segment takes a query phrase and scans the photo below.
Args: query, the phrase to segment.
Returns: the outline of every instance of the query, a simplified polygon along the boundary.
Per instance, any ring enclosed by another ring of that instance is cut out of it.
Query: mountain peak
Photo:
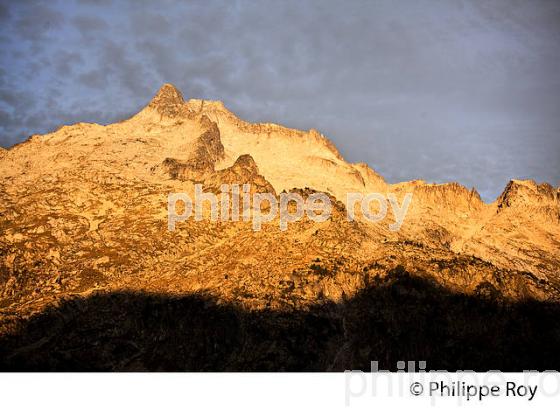
[[[497,200],[498,211],[515,206],[520,207],[550,207],[554,209],[553,215],[557,215],[558,211],[559,199],[555,190],[550,184],[546,183],[538,184],[533,180],[518,180],[512,179],[508,184]]]
[[[164,83],[160,88],[157,93],[156,96],[168,96],[179,99],[181,102],[185,102],[184,101],[181,91],[171,83]]]
[[[149,106],[156,109],[160,114],[172,117],[176,116],[185,102],[182,93],[173,85],[169,83],[164,83],[150,102]]]

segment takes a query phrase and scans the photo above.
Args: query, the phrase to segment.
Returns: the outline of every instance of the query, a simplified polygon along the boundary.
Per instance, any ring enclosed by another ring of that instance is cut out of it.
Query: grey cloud
[[[46,36],[49,32],[57,29],[64,23],[65,19],[63,14],[52,8],[41,3],[34,4],[30,2],[20,15],[15,24],[16,30],[20,37],[33,42],[37,42]]]
[[[143,96],[152,91],[146,84],[146,79],[148,75],[142,62],[134,60],[130,57],[127,49],[124,46],[106,38],[101,51],[101,60],[102,66],[112,77],[118,81],[118,84],[125,88],[133,98]]]
[[[33,109],[35,105],[35,102],[32,96],[29,92],[23,92],[19,91],[9,88],[2,88],[0,91],[0,104],[2,104],[17,112],[24,112],[30,109]]]
[[[85,85],[90,88],[94,89],[98,89],[109,85],[108,77],[107,73],[101,70],[93,70],[86,73],[80,74],[78,77],[79,82]]]
[[[59,50],[52,58],[51,63],[54,67],[56,74],[60,76],[66,76],[70,75],[74,73],[78,67],[82,66],[84,62],[82,55],[78,52],[74,51]]]
[[[179,54],[173,45],[162,43],[152,40],[145,40],[137,43],[135,48],[138,53],[142,56],[142,60],[145,65],[154,70],[158,74],[159,82],[173,82],[177,83],[179,79],[183,76],[178,69],[181,65],[181,59]]]
[[[94,16],[84,15],[78,15],[72,19],[72,24],[84,35],[91,32],[96,32],[104,29],[108,27],[108,23],[98,17]]]
[[[78,2],[85,5],[96,6],[107,6],[113,3],[113,1],[111,0],[78,0]]]
[[[170,32],[172,28],[168,19],[164,16],[160,14],[144,11],[132,13],[130,20],[131,31],[140,36],[145,36],[164,35]]]
[[[9,19],[10,15],[10,13],[8,8],[5,4],[1,4],[0,2],[0,21],[5,21]]]
[[[0,126],[5,126],[5,124],[7,124],[11,122],[12,117],[7,111],[0,109],[0,124],[3,124]]]

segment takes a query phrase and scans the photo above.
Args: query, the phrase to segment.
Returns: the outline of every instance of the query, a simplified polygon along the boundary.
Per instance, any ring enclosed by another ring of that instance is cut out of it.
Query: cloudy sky
[[[487,202],[496,198],[510,178],[528,178],[560,185],[560,1],[445,1],[190,1],[12,1],[0,0],[0,146],[8,147],[35,133],[45,133],[61,125],[79,121],[107,123],[122,119],[141,109],[164,81],[174,83],[187,98],[220,99],[244,120],[279,123],[300,129],[318,128],[339,147],[344,157],[351,162],[366,162],[391,182],[413,179],[441,182],[455,180],[478,190]]]

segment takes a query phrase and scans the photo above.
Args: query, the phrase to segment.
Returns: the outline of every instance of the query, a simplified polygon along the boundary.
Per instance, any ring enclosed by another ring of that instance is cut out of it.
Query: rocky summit
[[[301,131],[269,123],[254,124],[241,120],[220,102],[185,98],[174,86],[166,83],[144,109],[129,119],[108,126],[86,123],[64,126],[49,134],[31,136],[27,141],[0,152],[0,370],[320,370],[369,369],[371,360],[390,370],[401,360],[426,360],[428,368],[487,370],[560,369],[556,348],[560,340],[560,188],[527,180],[511,180],[494,203],[484,203],[476,191],[455,183],[431,184],[420,180],[391,184],[365,164],[347,163],[331,142],[317,130]],[[220,194],[222,184],[235,184],[277,197],[286,192],[304,197],[323,192],[333,203],[332,217],[320,223],[303,218],[280,231],[277,220],[267,221],[256,231],[249,220],[183,220],[172,231],[168,227],[168,196],[173,193],[195,194],[198,185],[206,192]],[[386,220],[375,222],[361,215],[348,220],[347,193],[393,195],[399,204],[411,193],[411,201],[399,230],[389,228],[396,218],[388,211]]]

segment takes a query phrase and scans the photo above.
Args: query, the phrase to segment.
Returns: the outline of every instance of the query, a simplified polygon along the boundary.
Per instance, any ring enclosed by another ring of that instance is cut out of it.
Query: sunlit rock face
[[[511,181],[494,204],[483,203],[476,191],[455,183],[437,184],[415,181],[390,184],[367,165],[347,163],[330,141],[317,130],[301,131],[274,124],[252,124],[238,118],[220,102],[191,99],[186,101],[176,88],[166,83],[144,109],[129,119],[106,126],[83,123],[63,126],[51,134],[32,136],[28,141],[0,152],[0,335],[17,335],[26,320],[61,305],[68,311],[68,300],[120,293],[196,298],[181,302],[196,310],[203,306],[226,306],[244,311],[243,320],[262,320],[256,313],[273,312],[264,327],[301,319],[301,311],[324,317],[335,338],[321,345],[325,356],[309,366],[314,369],[337,369],[354,360],[348,346],[359,342],[359,325],[343,330],[343,315],[356,314],[357,307],[367,309],[368,297],[382,294],[371,289],[389,284],[418,299],[424,290],[412,291],[406,288],[417,280],[429,282],[429,293],[459,295],[500,305],[530,300],[556,304],[560,296],[560,197],[558,188],[529,181]],[[334,205],[331,218],[319,224],[307,219],[291,223],[286,231],[279,231],[276,218],[256,232],[249,221],[183,221],[175,231],[168,231],[168,193],[180,192],[193,194],[198,183],[207,192],[219,193],[221,184],[249,184],[252,192],[279,194],[292,191],[306,197],[315,193],[326,193]],[[377,224],[361,217],[349,222],[345,206],[348,193],[394,195],[400,202],[408,192],[413,197],[400,231],[389,230],[392,215]],[[161,305],[152,299],[132,302],[135,298],[121,295],[128,307]],[[243,358],[236,356],[234,369],[243,369]],[[448,304],[447,296],[434,296],[437,303]],[[109,309],[117,309],[110,300],[102,299]],[[411,279],[394,279],[395,271]],[[319,332],[305,337],[313,338],[326,337]],[[212,314],[222,317],[220,308]]]

